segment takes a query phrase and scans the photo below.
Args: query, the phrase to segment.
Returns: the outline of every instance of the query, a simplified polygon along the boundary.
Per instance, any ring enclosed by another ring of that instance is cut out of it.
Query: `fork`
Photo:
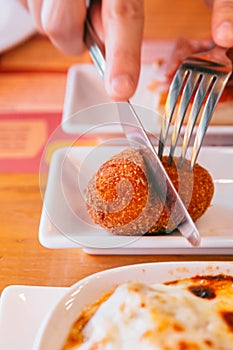
[[[170,127],[175,109],[177,109],[177,115],[175,119],[173,132],[172,132],[168,163],[171,164],[173,158],[184,119],[192,98],[194,98],[191,109],[189,114],[182,144],[179,166],[182,167],[194,128],[202,107],[203,107],[199,124],[194,141],[191,156],[191,168],[192,170],[197,158],[206,132],[214,111],[232,71],[232,63],[226,54],[228,49],[217,46],[208,51],[195,54],[185,59],[177,71],[170,86],[165,106],[165,115],[162,119],[158,152],[159,157],[162,158]]]

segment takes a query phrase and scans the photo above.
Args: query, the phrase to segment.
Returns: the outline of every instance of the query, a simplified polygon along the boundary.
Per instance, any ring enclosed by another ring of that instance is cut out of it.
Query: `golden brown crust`
[[[147,233],[154,234],[170,232],[175,229],[176,225],[170,218],[169,212],[172,208],[173,202],[168,191],[166,204],[170,206],[169,211],[160,200],[156,192],[150,179],[150,175],[143,158],[141,151],[136,149],[128,149],[113,157],[102,165],[97,172],[88,185],[86,193],[86,202],[88,213],[95,223],[107,230],[115,234],[122,235],[139,235]],[[192,172],[190,169],[190,162],[186,160],[180,170],[178,166],[178,160],[176,157],[169,167],[167,157],[163,157],[162,161],[165,168],[174,185],[184,202],[190,214],[195,222],[203,214],[209,206],[214,192],[214,187],[212,179],[207,170],[196,164]]]
[[[181,169],[178,168],[179,159],[174,157],[174,161],[169,167],[168,162],[168,158],[164,156],[162,162],[167,172],[175,187],[182,199],[191,217],[195,221],[203,215],[210,205],[214,192],[214,185],[211,176],[207,170],[199,165],[200,164],[195,164],[194,168],[192,172],[190,170],[190,162],[186,160],[185,161]],[[159,221],[154,224],[149,231],[150,233],[155,232],[163,231],[167,229],[169,222],[169,214],[165,207],[164,207],[163,211],[159,220]]]
[[[79,345],[83,343],[83,330],[85,326],[97,310],[102,303],[103,303],[112,295],[113,291],[109,292],[107,292],[104,294],[97,300],[87,307],[83,309],[77,319],[72,326],[72,327],[69,333],[64,346],[61,350],[67,350],[71,349],[75,346]]]
[[[223,321],[230,332],[233,333],[233,313],[232,302],[233,280],[233,276],[229,275],[220,274],[218,275],[210,275],[202,276],[198,275],[191,278],[184,279],[182,280],[178,280],[166,283],[166,284],[171,285],[179,285],[186,286],[187,290],[191,293],[197,297],[208,300],[216,299],[218,301],[218,312],[219,316]]]
[[[115,234],[121,235],[125,234],[129,235],[142,234],[148,232],[154,221],[159,219],[159,215],[163,207],[157,196],[154,196],[152,186],[147,180],[146,168],[140,151],[131,149],[124,151],[109,160],[103,164],[89,183],[86,193],[86,201],[88,213],[96,224],[98,224],[105,229]]]

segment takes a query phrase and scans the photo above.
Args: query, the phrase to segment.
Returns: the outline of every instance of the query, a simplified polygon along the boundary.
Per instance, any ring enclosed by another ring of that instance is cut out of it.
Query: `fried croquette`
[[[166,202],[162,203],[152,179],[150,172],[144,159],[142,150],[136,149],[127,149],[122,152],[114,156],[103,164],[100,167],[89,183],[86,190],[86,205],[88,213],[94,222],[106,230],[118,235],[166,234],[172,232],[177,226],[177,222],[173,221],[170,214],[174,203],[168,190],[166,194]],[[164,156],[162,162],[174,186],[178,192],[194,222],[201,217],[210,205],[214,191],[214,186],[213,181],[209,172],[197,163],[191,172],[190,168],[190,162],[186,159],[181,169],[178,165],[180,159],[174,158],[172,164],[168,166],[168,157]]]

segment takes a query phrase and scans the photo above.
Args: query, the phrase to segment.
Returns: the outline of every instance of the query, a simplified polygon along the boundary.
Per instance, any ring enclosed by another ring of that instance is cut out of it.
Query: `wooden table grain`
[[[70,286],[79,279],[95,272],[109,268],[130,264],[146,262],[200,260],[232,260],[232,256],[212,256],[201,255],[195,256],[173,255],[135,256],[93,256],[85,254],[81,249],[59,249],[53,250],[42,247],[38,241],[38,229],[42,205],[42,200],[39,187],[39,173],[18,173],[7,174],[1,168],[0,181],[0,292],[8,285]],[[26,42],[6,52],[0,56],[0,113],[41,111],[39,112],[61,112],[63,106],[67,73],[68,68],[73,64],[79,62],[91,62],[88,53],[75,57],[66,56],[53,47],[47,39],[40,35],[36,35]],[[144,40],[165,39],[173,39],[183,36],[194,38],[210,38],[210,10],[206,8],[202,0],[189,1],[157,0],[146,0],[145,5],[145,23]]]

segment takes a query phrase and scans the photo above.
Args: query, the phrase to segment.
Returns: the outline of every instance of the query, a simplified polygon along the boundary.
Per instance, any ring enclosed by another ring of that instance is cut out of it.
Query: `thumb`
[[[212,25],[212,33],[214,42],[218,45],[224,47],[233,47],[233,0],[215,0],[213,4]]]

